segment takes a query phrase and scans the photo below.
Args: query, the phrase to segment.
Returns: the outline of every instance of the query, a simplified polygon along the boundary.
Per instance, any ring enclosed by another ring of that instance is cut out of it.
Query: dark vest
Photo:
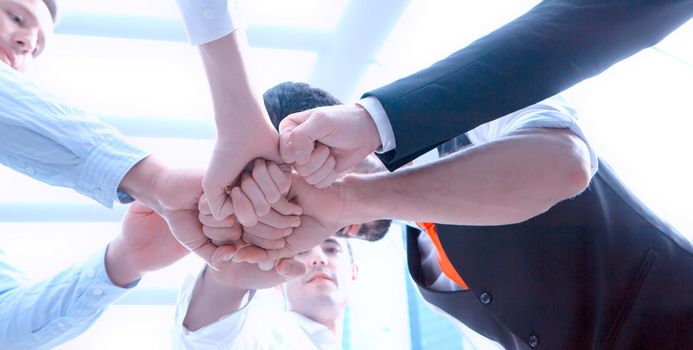
[[[690,242],[673,228],[658,218],[627,190],[605,163],[601,162],[599,170],[585,191],[577,197],[560,202],[545,213],[519,224],[487,227],[436,225],[440,240],[450,260],[471,289],[458,292],[436,292],[424,288],[416,239],[419,233],[416,229],[408,229],[408,254],[410,271],[424,298],[479,333],[512,349],[693,349],[693,249]]]

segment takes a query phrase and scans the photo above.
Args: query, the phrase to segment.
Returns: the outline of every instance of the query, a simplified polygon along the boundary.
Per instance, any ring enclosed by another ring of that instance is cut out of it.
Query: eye
[[[323,248],[323,250],[326,254],[335,255],[341,253],[341,249],[338,247],[327,247]]]
[[[21,25],[22,23],[22,18],[19,16],[15,14],[11,13],[9,13],[10,18],[11,16],[12,21],[16,23]]]
[[[300,256],[306,255],[305,254],[309,251],[302,251],[300,252],[299,252],[295,255]]]

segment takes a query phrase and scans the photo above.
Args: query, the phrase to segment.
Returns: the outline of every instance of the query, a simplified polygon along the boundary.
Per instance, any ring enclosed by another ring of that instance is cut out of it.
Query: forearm
[[[238,311],[241,308],[244,298],[249,291],[248,289],[238,288],[219,283],[214,277],[215,272],[207,267],[202,273],[197,284],[194,288],[183,324],[189,331],[195,331],[203,327],[218,321],[220,318]]]
[[[587,147],[581,140],[567,130],[528,130],[517,132],[498,141],[467,149],[432,163],[417,167],[401,169],[396,172],[372,175],[353,175],[345,178],[341,185],[345,190],[348,208],[345,212],[354,213],[347,221],[358,223],[385,218],[462,225],[500,225],[520,222],[542,213],[558,202],[575,195],[585,189],[590,177],[590,162]]]
[[[243,30],[236,30],[221,38],[199,46],[199,50],[203,61],[212,96],[217,126],[218,137],[222,138],[231,137],[233,129],[243,132],[255,128],[263,127],[269,130],[274,130],[269,121],[262,101],[259,95],[255,93],[248,75],[245,54],[247,50],[246,39]]]
[[[18,285],[0,294],[0,334],[0,348],[17,349],[49,348],[65,342],[79,335],[92,325],[105,309],[128,292],[127,289],[113,285],[107,277],[104,266],[104,251],[102,250],[85,263],[70,268],[45,281],[39,283]]]
[[[124,177],[120,184],[119,189],[149,207],[161,214],[166,215],[165,208],[159,195],[159,184],[163,181],[161,177],[166,173],[167,167],[154,156],[148,156],[133,166]]]
[[[135,265],[131,250],[121,245],[119,237],[110,243],[107,249],[105,259],[105,267],[108,277],[114,285],[125,288],[133,283],[142,277],[143,271],[139,271]]]

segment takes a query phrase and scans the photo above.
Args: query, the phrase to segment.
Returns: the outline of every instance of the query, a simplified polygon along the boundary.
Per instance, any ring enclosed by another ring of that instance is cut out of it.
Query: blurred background
[[[204,167],[215,136],[210,96],[196,49],[189,45],[173,0],[59,0],[61,18],[55,36],[31,73],[32,78],[58,95],[90,111],[122,131],[130,141],[157,155],[173,167]],[[460,1],[444,0],[238,0],[235,5],[247,23],[252,76],[258,92],[284,81],[303,81],[331,92],[345,102],[354,102],[363,93],[432,64],[530,9],[540,1],[514,0]],[[563,94],[578,112],[596,150],[647,205],[693,240],[693,219],[689,202],[693,192],[690,152],[693,148],[691,103],[693,87],[693,22],[689,22],[656,46],[618,64],[596,78],[585,81]],[[54,188],[0,167],[0,247],[33,279],[40,280],[87,258],[117,235],[125,206],[109,210],[67,189]],[[486,349],[494,347],[478,335],[427,308],[406,272],[401,226],[395,224],[387,238],[380,242],[355,244],[362,275],[348,312],[344,349]],[[198,273],[202,261],[189,257],[169,268],[146,276],[135,290],[108,310],[90,330],[59,349],[169,349],[176,293],[185,276]]]

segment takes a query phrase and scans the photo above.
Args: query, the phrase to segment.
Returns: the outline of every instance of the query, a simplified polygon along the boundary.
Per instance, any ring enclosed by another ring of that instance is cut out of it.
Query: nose
[[[319,246],[311,250],[310,254],[309,261],[312,266],[326,266],[327,264],[327,257]]]
[[[16,52],[23,55],[29,54],[33,52],[36,46],[37,42],[38,34],[36,30],[29,28],[21,28],[14,32],[12,39],[12,43]]]

